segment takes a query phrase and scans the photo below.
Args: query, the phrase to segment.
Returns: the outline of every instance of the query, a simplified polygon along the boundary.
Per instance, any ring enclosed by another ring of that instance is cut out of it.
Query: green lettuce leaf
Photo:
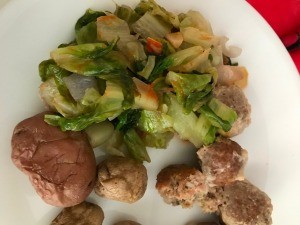
[[[113,82],[119,85],[122,89],[124,96],[124,100],[123,105],[124,109],[129,108],[134,102],[134,93],[136,89],[135,85],[132,80],[127,71],[127,61],[121,53],[112,50],[116,42],[116,41],[108,46],[102,43],[85,44],[74,46],[69,46],[64,48],[60,48],[55,50],[51,52],[51,56],[58,65],[63,68],[74,73],[87,76],[95,76],[105,80]]]
[[[158,16],[164,21],[167,23],[171,24],[175,27],[178,28],[180,23],[179,20],[178,16],[175,14],[166,10],[166,9],[159,5],[153,0],[149,0],[147,1],[143,0],[136,6],[135,10],[138,14],[143,15],[147,12],[151,13],[151,15]]]
[[[180,66],[184,66],[187,65],[197,57],[202,54],[204,50],[201,46],[194,46],[169,54],[168,56],[164,55],[158,59],[154,68],[149,78],[147,79],[151,82],[156,79],[167,70],[172,70],[172,72],[175,68],[175,71],[180,70]]]
[[[209,74],[190,74],[176,73],[170,70],[166,77],[166,82],[172,85],[176,94],[178,100],[180,104],[183,104],[187,114],[193,110],[196,111],[198,107],[204,103],[207,99],[206,97],[211,93],[212,89],[211,82],[213,77]]]
[[[69,117],[65,117],[61,115],[45,115],[45,121],[49,124],[55,126],[59,126],[61,130],[66,131],[66,130],[79,131],[84,129],[94,123],[98,123],[117,116],[123,111],[122,106],[123,99],[124,99],[121,88],[111,82],[107,82],[105,93],[101,96],[98,91],[93,88],[87,89],[85,94],[80,104],[82,107],[82,114],[75,116]]]
[[[228,131],[231,129],[231,125],[229,121],[224,120],[214,113],[214,112],[209,106],[205,105],[200,108],[200,111],[211,123],[213,125],[216,127],[220,128],[227,132]]]
[[[133,9],[128,6],[124,5],[118,6],[120,5],[116,5],[116,9],[114,13],[116,16],[125,21],[130,25],[136,21],[140,18],[140,15],[136,13]]]
[[[151,162],[150,158],[148,154],[144,143],[140,137],[134,129],[129,129],[124,135],[124,141],[128,149],[130,155],[135,159],[142,162],[144,161]]]
[[[170,33],[173,26],[169,23],[163,20],[162,20],[160,16],[153,15],[149,12],[146,12],[145,14],[134,23],[131,26],[134,32],[140,35],[144,38],[148,38],[149,37],[157,39],[162,39],[168,33]]]
[[[77,116],[85,112],[85,107],[80,104],[80,103],[73,101],[70,100],[63,96],[59,91],[55,81],[54,78],[51,78],[41,84],[39,92],[41,97],[45,103],[47,103],[50,108],[55,110],[66,117],[70,117]]]
[[[167,148],[170,141],[173,138],[174,134],[173,132],[169,131],[168,132],[160,133],[148,133],[146,132],[142,133],[141,138],[147,147],[159,148],[163,149]]]
[[[164,113],[158,111],[142,110],[141,115],[138,122],[138,128],[143,131],[145,132],[152,133],[163,133],[168,131],[172,131],[173,122],[172,118],[168,115]]]
[[[117,122],[116,129],[121,131],[125,132],[130,129],[136,127],[141,116],[141,110],[137,109],[128,109],[121,113],[117,118]]]
[[[52,78],[54,79],[56,86],[57,89],[61,96],[70,102],[75,103],[75,101],[71,95],[63,79],[63,78],[68,76],[72,73],[60,67],[56,64],[54,60],[50,59],[49,60],[45,60],[40,63],[39,66],[39,74],[41,78],[42,81],[44,82]]]
[[[96,21],[98,17],[106,15],[104,12],[95,11],[91,9],[87,9],[84,15],[78,19],[75,25],[75,31],[78,32],[81,28],[85,26],[91,22],[95,22]]]
[[[223,103],[217,99],[216,98],[212,98],[209,102],[208,105],[211,110],[218,116],[223,120],[228,121],[231,125],[236,121],[238,117],[236,112],[231,108]]]
[[[76,42],[79,44],[90,43],[94,43],[98,41],[97,38],[97,27],[96,22],[90,22],[90,23],[83,27],[77,32],[76,33]]]
[[[192,111],[196,111],[203,105],[207,103],[210,99],[212,95],[212,87],[211,85],[207,85],[204,90],[188,94],[183,104],[184,104],[184,106],[186,113],[188,113]]]
[[[172,94],[167,95],[169,96],[168,110],[167,114],[173,118],[173,127],[174,129],[179,135],[182,140],[188,140],[198,148],[202,146],[204,142],[203,143],[203,138],[201,134],[201,132],[196,125],[198,120],[198,118],[195,113],[191,112],[187,115],[183,106],[177,100],[176,96]]]
[[[172,71],[169,71],[166,77],[166,81],[172,85],[179,99],[183,98],[191,93],[192,93],[204,90],[207,85],[211,82],[212,76],[209,74],[200,74],[202,75],[196,74],[190,74],[176,73]]]

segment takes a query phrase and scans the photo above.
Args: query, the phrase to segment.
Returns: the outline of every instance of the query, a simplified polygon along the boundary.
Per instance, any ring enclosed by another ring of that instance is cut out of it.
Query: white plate
[[[249,161],[246,168],[246,176],[256,185],[268,193],[272,200],[274,207],[273,218],[274,224],[295,224],[299,222],[300,216],[299,211],[300,195],[298,191],[300,180],[298,175],[300,170],[300,146],[298,138],[300,131],[300,90],[298,74],[288,54],[275,34],[262,18],[244,0],[187,0],[183,1],[161,0],[161,4],[170,10],[177,12],[184,12],[190,9],[199,10],[209,19],[216,34],[228,36],[232,44],[242,47],[243,53],[237,60],[248,68],[249,74],[249,85],[246,92],[253,109],[251,125],[244,133],[235,139],[245,148],[249,151]],[[27,177],[18,170],[12,163],[10,159],[10,141],[13,128],[18,122],[43,110],[43,106],[38,96],[38,87],[40,83],[37,67],[40,61],[48,58],[50,50],[54,49],[58,44],[72,40],[73,28],[76,21],[84,12],[89,7],[100,10],[114,10],[114,1],[74,0],[11,0],[0,12],[0,66],[1,70],[0,95],[1,110],[0,117],[0,141],[1,145],[0,160],[1,173],[0,178],[0,224],[9,225],[39,225],[48,224],[56,216],[60,209],[45,204],[36,194]],[[110,225],[118,219],[134,219],[145,225],[182,225],[191,220],[201,221],[204,217],[198,208],[186,209],[165,205],[154,188],[156,175],[162,167],[172,163],[196,161],[194,151],[190,146],[182,143],[177,140],[173,140],[168,151],[149,150],[153,162],[147,166],[150,180],[146,194],[138,203],[132,205],[104,200],[92,194],[88,200],[100,203],[105,213],[105,219],[104,224]],[[124,0],[116,2],[135,5],[137,1],[128,1]]]

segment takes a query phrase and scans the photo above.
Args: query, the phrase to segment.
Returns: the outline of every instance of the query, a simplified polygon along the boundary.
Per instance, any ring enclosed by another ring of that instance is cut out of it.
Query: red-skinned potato
[[[72,206],[84,201],[93,189],[96,173],[96,162],[92,147],[89,143],[87,136],[84,132],[73,132],[69,131],[65,132],[44,122],[44,112],[22,121],[15,127],[11,141],[12,149],[11,157],[14,164],[23,172],[28,175],[33,186],[40,197],[47,203],[55,206],[66,207]]]

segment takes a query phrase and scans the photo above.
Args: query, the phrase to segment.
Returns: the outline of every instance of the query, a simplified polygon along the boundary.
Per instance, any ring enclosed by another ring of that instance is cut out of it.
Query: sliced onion
[[[73,98],[77,101],[82,99],[85,93],[85,90],[88,88],[95,88],[97,91],[97,83],[96,78],[92,77],[84,76],[76,74],[72,74],[72,75],[63,78],[63,79]]]
[[[220,43],[222,47],[223,54],[231,58],[235,58],[239,56],[240,56],[240,55],[242,51],[242,49],[236,46],[226,46],[226,42],[227,43],[229,39],[227,37],[223,36],[221,37],[220,38]]]

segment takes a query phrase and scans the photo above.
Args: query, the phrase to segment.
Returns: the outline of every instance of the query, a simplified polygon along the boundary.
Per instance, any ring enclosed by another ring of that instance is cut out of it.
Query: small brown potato
[[[190,222],[185,225],[220,225],[218,223],[212,222]]]
[[[192,207],[196,199],[203,196],[207,192],[207,188],[204,175],[198,170],[192,167],[182,164],[178,164],[176,165],[171,165],[161,170],[159,174],[157,175],[157,179],[156,188],[161,196],[167,204],[175,205],[180,205],[184,208]]]
[[[129,203],[133,203],[137,201],[142,198],[146,190],[148,177],[147,172],[145,166],[141,163],[134,160],[134,159],[116,156],[110,156],[98,165],[98,173],[95,188],[95,193],[102,197],[104,197],[113,200]]]
[[[100,206],[97,205],[92,203],[87,202],[83,202],[79,204],[71,207],[65,208],[62,211],[51,223],[50,225],[102,225],[102,223],[104,219],[104,215],[103,211]]]
[[[246,127],[248,127],[251,122],[251,107],[242,89],[239,87],[235,85],[231,85],[229,86],[216,86],[213,94],[215,98],[216,98],[228,106],[235,110],[238,116],[238,118],[234,123],[230,131],[226,132],[221,132],[222,135],[226,137],[232,137],[237,135],[243,132]]]
[[[115,225],[140,225],[142,224],[129,220],[123,220],[125,221],[121,221],[114,224]]]
[[[201,223],[197,223],[197,225],[219,225],[217,223],[213,222],[199,222]]]
[[[236,180],[240,180],[244,179],[243,170],[247,160],[247,151],[243,149],[240,145],[233,141],[229,139],[222,137],[218,137],[214,143],[210,145],[201,147],[197,152],[198,157],[201,161],[202,172],[206,177],[208,185],[212,187],[215,186],[222,186],[227,184]]]
[[[14,164],[23,172],[28,175],[33,186],[40,197],[47,203],[55,206],[66,207],[72,206],[84,201],[93,189],[96,173],[96,162],[93,150],[84,132],[64,132],[59,129],[44,122],[44,112],[22,121],[15,127],[11,141],[12,149],[11,157]]]
[[[273,208],[270,199],[264,192],[260,190],[248,181],[244,180],[245,181],[236,181],[230,184],[225,186],[222,198],[222,203],[219,208],[222,221],[227,225],[272,225],[272,220],[271,216]]]

